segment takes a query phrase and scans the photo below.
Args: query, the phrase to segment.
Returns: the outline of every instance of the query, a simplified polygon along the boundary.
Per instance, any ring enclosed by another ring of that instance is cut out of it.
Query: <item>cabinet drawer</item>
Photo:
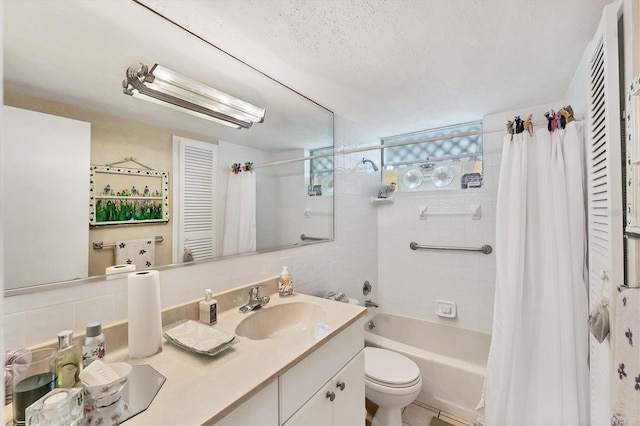
[[[284,423],[297,410],[303,405],[364,347],[364,319],[360,319],[319,348],[285,373],[279,377],[280,397],[279,405],[280,411],[280,424]]]

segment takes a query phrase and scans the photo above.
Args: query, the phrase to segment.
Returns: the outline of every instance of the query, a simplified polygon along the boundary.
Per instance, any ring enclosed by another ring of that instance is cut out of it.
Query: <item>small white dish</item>
[[[119,363],[106,364],[119,376],[114,380],[106,384],[86,385],[83,381],[83,386],[87,394],[94,402],[95,406],[100,407],[104,407],[112,404],[120,399],[122,390],[127,383],[130,374],[132,369],[131,365],[125,362],[121,362]]]
[[[226,349],[234,343],[235,336],[228,333],[215,327],[206,325],[192,320],[182,320],[163,328],[163,336],[170,342],[186,350],[193,352],[212,356]]]
[[[405,172],[403,179],[403,183],[407,188],[412,189],[419,187],[422,183],[423,179],[422,171],[416,168],[412,168]]]

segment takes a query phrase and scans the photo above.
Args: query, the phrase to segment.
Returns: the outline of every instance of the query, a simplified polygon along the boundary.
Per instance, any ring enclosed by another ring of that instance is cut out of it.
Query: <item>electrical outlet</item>
[[[435,311],[436,315],[449,318],[453,318],[457,316],[457,307],[455,302],[451,302],[438,300],[436,303],[436,307]]]

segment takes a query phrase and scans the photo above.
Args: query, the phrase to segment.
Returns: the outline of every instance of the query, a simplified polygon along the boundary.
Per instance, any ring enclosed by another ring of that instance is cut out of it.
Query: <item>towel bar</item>
[[[631,287],[626,284],[621,284],[617,286],[618,291],[621,292],[622,292],[629,289],[640,289],[640,287]]]
[[[300,239],[304,241],[304,240],[317,241],[322,241],[329,240],[329,238],[325,238],[315,237],[306,236],[305,234],[301,234],[300,237]]]
[[[117,246],[116,245],[116,243],[114,243],[104,244],[103,241],[95,241],[92,243],[94,251],[95,250],[100,250],[104,248],[108,248]],[[158,244],[163,242],[164,240],[163,236],[155,236],[155,243]]]
[[[492,246],[488,245],[484,245],[478,248],[472,247],[460,247],[438,246],[420,245],[415,242],[411,242],[409,246],[412,250],[423,249],[447,250],[466,251],[479,251],[485,254],[490,254],[493,250]]]

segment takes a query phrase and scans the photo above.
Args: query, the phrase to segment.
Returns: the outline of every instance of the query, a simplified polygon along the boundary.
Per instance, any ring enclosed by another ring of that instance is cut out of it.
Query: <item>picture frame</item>
[[[138,169],[110,166],[91,165],[90,170],[90,209],[89,222],[90,226],[118,225],[131,225],[149,223],[160,223],[169,221],[169,191],[168,172],[148,169]]]

